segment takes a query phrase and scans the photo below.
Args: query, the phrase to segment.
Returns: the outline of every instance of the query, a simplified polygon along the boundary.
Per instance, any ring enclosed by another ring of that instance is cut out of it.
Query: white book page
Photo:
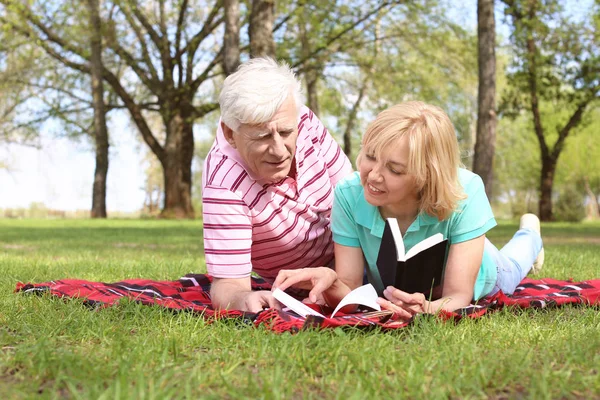
[[[275,289],[272,293],[273,297],[289,308],[300,316],[305,317],[308,315],[313,315],[321,317],[326,318],[325,316],[312,309],[303,303],[297,300],[289,295],[283,291],[279,289]]]
[[[398,260],[400,261],[404,261],[417,254],[424,250],[425,250],[443,241],[443,233],[438,233],[431,236],[418,243],[414,246],[407,252],[405,256],[405,260]]]
[[[372,284],[367,284],[353,290],[349,294],[345,296],[332,313],[331,317],[333,318],[336,313],[343,307],[346,305],[353,304],[363,305],[380,311],[381,309],[380,305],[376,301],[378,297],[377,293]]]
[[[390,227],[395,242],[397,255],[397,261],[405,261],[407,257],[405,255],[405,249],[403,241],[402,236],[397,220],[394,218],[388,218],[387,221]]]

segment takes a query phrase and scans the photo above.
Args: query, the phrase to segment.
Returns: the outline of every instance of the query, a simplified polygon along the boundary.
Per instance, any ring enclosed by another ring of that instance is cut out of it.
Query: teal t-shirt
[[[354,172],[336,184],[331,220],[331,226],[334,242],[345,246],[361,247],[371,273],[376,285],[382,286],[376,263],[385,223],[377,208],[366,201],[358,172]],[[484,188],[483,182],[479,176],[465,169],[459,169],[459,179],[467,198],[461,201],[457,209],[448,219],[441,221],[434,217],[424,213],[419,214],[407,230],[403,238],[406,252],[420,241],[440,232],[452,244],[467,241],[483,235],[497,224]],[[493,259],[485,251],[474,289],[474,299],[478,300],[491,292],[496,284],[497,270]]]

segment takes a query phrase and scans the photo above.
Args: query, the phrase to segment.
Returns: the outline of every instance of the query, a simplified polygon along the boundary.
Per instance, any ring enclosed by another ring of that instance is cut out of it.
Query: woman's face
[[[406,206],[418,204],[419,198],[419,193],[414,176],[407,173],[409,154],[409,142],[407,137],[401,137],[396,143],[385,150],[379,160],[368,146],[363,148],[360,162],[358,166],[366,200],[374,206],[381,207],[382,211],[395,209]]]

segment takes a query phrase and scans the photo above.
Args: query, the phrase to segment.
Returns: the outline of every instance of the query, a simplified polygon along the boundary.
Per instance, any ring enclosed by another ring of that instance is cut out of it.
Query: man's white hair
[[[287,63],[277,63],[273,58],[259,57],[250,60],[239,67],[236,72],[228,76],[224,82],[219,99],[222,121],[233,130],[237,130],[241,124],[258,125],[270,121],[288,97],[292,95],[298,112],[302,106],[301,97],[301,84]]]

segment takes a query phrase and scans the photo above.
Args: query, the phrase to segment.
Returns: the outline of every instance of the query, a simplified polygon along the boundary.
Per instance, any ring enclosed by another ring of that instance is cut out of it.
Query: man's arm
[[[211,287],[211,295],[213,306],[217,309],[234,309],[255,312],[262,310],[262,305],[269,304],[265,294],[252,295],[250,275],[252,268],[251,257],[252,235],[252,222],[248,208],[244,201],[234,193],[224,188],[208,184],[203,187],[204,249],[207,272],[214,277]]]
[[[252,291],[250,277],[245,278],[214,278],[212,282],[210,291],[213,307],[216,309],[232,309],[253,312],[255,313],[260,311],[264,308],[274,308],[278,307],[277,301],[272,297],[272,293],[266,290],[262,291]]]

